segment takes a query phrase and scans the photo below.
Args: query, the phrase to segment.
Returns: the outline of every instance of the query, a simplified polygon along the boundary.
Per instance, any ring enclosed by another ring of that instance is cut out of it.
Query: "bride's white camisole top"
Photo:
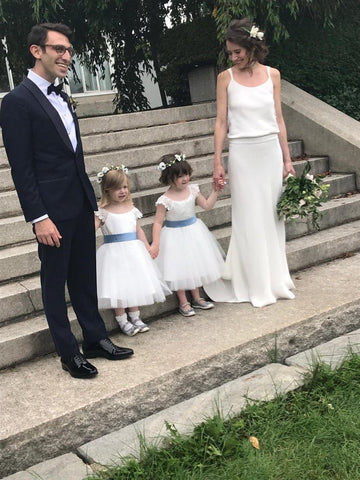
[[[228,97],[228,139],[243,138],[249,138],[275,134],[279,132],[278,125],[276,119],[273,91],[273,85],[270,73],[270,67],[267,66],[268,79],[263,84],[253,87],[248,87],[240,84],[234,80],[233,76],[232,69],[228,69],[231,79],[229,84],[227,93]]]

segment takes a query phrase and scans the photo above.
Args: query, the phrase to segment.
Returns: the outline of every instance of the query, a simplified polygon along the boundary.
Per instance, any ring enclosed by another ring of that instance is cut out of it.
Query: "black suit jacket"
[[[30,221],[47,214],[55,222],[74,218],[81,213],[85,202],[89,202],[91,209],[97,210],[95,195],[85,169],[83,153],[77,118],[73,113],[75,124],[78,144],[75,152],[60,116],[56,110],[36,85],[26,77],[23,82],[2,99],[0,118],[4,143],[11,169],[13,179],[26,220]]]

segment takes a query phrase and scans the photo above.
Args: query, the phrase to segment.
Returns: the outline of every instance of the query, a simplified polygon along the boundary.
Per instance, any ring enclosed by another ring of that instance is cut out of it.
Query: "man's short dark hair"
[[[60,33],[67,37],[71,41],[73,34],[72,30],[66,25],[59,23],[41,23],[43,24],[34,25],[28,35],[27,41],[28,43],[28,48],[32,45],[45,45],[47,37],[49,31],[55,31]]]

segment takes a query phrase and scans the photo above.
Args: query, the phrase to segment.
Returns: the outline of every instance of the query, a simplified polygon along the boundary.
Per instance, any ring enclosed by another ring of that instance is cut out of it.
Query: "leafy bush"
[[[346,0],[336,19],[334,19],[334,28],[323,29],[314,19],[304,16],[295,21],[289,17],[286,21],[290,34],[290,38],[279,43],[271,45],[270,54],[267,60],[270,65],[280,69],[282,77],[295,85],[356,119],[360,121],[360,111],[358,107],[360,100],[359,80],[360,76],[360,38],[353,33],[359,31],[360,25],[360,12],[358,8],[353,9],[353,0]]]

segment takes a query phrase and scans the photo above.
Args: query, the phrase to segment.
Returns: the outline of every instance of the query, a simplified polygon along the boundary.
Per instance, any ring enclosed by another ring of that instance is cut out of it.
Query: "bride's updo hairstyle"
[[[225,33],[225,41],[228,41],[238,45],[243,48],[245,48],[249,56],[249,66],[252,66],[256,62],[263,63],[269,52],[269,50],[263,39],[263,32],[259,31],[259,28],[254,26],[254,23],[248,18],[244,18],[240,20],[236,19],[231,21]],[[250,35],[253,31],[254,33]]]

